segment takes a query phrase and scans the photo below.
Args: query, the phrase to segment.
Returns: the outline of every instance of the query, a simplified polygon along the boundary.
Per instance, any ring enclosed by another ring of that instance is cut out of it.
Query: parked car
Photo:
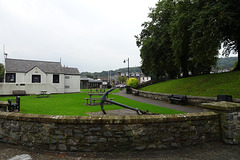
[[[120,89],[125,88],[126,85],[120,84],[119,84],[114,87],[118,88],[122,88]]]

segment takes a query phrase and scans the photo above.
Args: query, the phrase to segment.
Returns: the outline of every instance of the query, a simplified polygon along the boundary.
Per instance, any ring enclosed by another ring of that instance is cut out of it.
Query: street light
[[[128,59],[123,61],[123,63],[127,63],[125,62],[128,61],[128,80],[130,78],[129,71],[129,57]]]

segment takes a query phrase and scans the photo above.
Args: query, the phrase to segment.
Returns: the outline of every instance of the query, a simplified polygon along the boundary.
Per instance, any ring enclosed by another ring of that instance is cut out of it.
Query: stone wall
[[[61,116],[41,115],[14,113],[4,112],[0,112],[0,141],[3,142],[27,146],[43,149],[66,151],[120,151],[153,149],[158,150],[168,148],[176,148],[210,142],[220,140],[220,123],[219,116],[217,113],[211,112],[184,114],[168,115],[120,116],[96,116],[92,117],[82,116]]]
[[[227,144],[232,144],[236,145],[240,144],[240,104],[238,103],[226,102],[222,101],[224,102],[220,102],[204,103],[203,102],[202,107],[209,109],[219,114],[220,115],[221,123],[221,129],[222,141]]]
[[[168,96],[172,95],[170,94],[158,93],[143,91],[135,89],[132,89],[132,93],[135,95],[144,97],[153,99],[163,101],[168,101]],[[216,97],[209,97],[193,96],[188,96],[187,94],[187,104],[195,106],[201,106],[201,103],[208,103],[217,101],[217,94]],[[233,102],[240,103],[240,99],[233,99]]]

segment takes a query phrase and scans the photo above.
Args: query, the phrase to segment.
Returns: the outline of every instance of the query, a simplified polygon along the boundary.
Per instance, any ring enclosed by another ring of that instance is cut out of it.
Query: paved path
[[[170,103],[158,100],[155,100],[148,98],[138,96],[134,96],[131,94],[126,94],[126,91],[124,90],[117,93],[113,93],[130,99],[137,101],[150,104],[163,107],[172,109],[180,111],[189,113],[204,112],[204,109],[199,107],[191,106],[182,105],[170,104]]]
[[[207,143],[199,145],[180,148],[179,149],[167,150],[150,151],[134,152],[132,151],[118,152],[65,152],[67,153],[61,152],[53,152],[45,150],[40,150],[29,147],[20,146],[7,144],[0,142],[0,160],[83,160],[87,159],[106,160],[110,160],[114,159],[123,160],[127,159],[128,160],[171,160],[229,160],[227,159],[234,160],[239,160],[240,154],[239,149],[240,151],[240,145],[226,145],[220,142],[211,143]]]

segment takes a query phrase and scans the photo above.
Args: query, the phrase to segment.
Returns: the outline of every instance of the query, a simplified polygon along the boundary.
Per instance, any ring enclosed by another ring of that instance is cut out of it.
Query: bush
[[[138,86],[138,80],[135,78],[129,78],[127,81],[127,85],[132,87],[133,88],[137,88]]]

